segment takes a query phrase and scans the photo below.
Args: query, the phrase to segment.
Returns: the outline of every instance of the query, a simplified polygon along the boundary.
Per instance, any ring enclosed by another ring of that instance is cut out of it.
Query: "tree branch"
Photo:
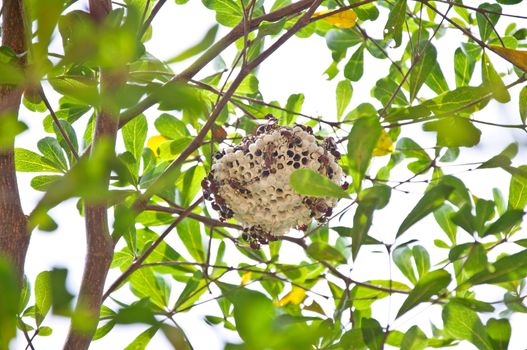
[[[0,140],[0,256],[4,257],[12,264],[17,276],[19,289],[21,287],[24,273],[24,262],[31,235],[27,231],[27,220],[22,210],[17,182],[14,155],[14,141],[15,135],[8,135],[17,124],[17,117],[21,99],[22,89],[15,86],[1,85],[0,90],[0,130],[7,131],[6,138]],[[20,57],[18,62],[22,67],[25,63],[24,54],[26,50],[25,29],[24,23],[23,0],[4,0],[2,18],[2,46],[9,47]]]
[[[98,324],[103,292],[107,275],[113,256],[114,245],[109,231],[107,211],[108,206],[106,202],[85,201],[85,220],[87,244],[87,252],[84,270],[76,308],[73,316],[69,333],[64,348],[66,350],[83,350],[88,349]],[[101,69],[100,78],[102,102],[102,106],[96,120],[93,146],[91,150],[91,154],[103,152],[109,159],[115,156],[115,140],[118,129],[119,107],[114,104],[116,87],[123,83],[123,75],[118,69],[110,70]],[[111,12],[111,2],[107,0],[90,0],[90,13],[96,21],[102,21]],[[110,169],[106,168],[99,181],[107,188],[110,180]]]

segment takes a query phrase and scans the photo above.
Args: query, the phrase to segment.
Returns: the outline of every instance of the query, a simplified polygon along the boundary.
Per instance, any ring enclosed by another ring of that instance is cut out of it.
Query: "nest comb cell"
[[[332,138],[314,137],[311,128],[300,125],[292,127],[278,125],[276,118],[270,118],[269,122],[257,128],[255,134],[244,137],[238,145],[226,148],[215,154],[210,172],[202,183],[205,199],[212,201],[212,208],[219,212],[220,217],[223,221],[233,217],[241,223],[244,228],[243,237],[256,249],[279,236],[286,234],[291,228],[306,229],[313,219],[324,223],[332,214],[332,209],[337,205],[337,199],[328,197],[311,197],[298,194],[289,186],[289,175],[294,171],[301,168],[307,168],[327,177],[335,183],[340,185],[343,177],[343,172],[337,162],[340,155]]]

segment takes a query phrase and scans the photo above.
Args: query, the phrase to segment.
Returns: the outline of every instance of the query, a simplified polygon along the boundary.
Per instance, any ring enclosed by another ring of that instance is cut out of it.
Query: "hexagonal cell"
[[[341,184],[343,173],[337,162],[340,156],[333,141],[328,139],[317,140],[311,133],[311,129],[300,125],[293,127],[279,126],[273,121],[259,126],[256,135],[250,135],[244,138],[238,146],[226,148],[214,157],[210,175],[202,182],[206,198],[213,201],[213,208],[218,208],[222,221],[234,217],[244,226],[245,235],[251,239],[251,246],[256,247],[286,233],[292,228],[298,226],[306,226],[313,218],[323,223],[330,215],[337,202],[334,198],[314,198],[298,195],[289,185],[289,175],[296,169],[309,168],[329,177],[336,184]]]

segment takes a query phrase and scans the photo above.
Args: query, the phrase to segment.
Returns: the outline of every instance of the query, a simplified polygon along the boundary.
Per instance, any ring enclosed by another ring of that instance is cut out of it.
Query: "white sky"
[[[342,75],[329,82],[322,74],[332,60],[323,38],[314,35],[308,39],[295,38],[284,45],[259,68],[260,89],[266,101],[278,100],[284,104],[291,93],[305,93],[304,113],[332,118],[335,113],[335,87]],[[68,282],[70,290],[77,294],[81,279],[85,249],[84,236],[84,224],[75,207],[76,200],[70,200],[54,209],[50,214],[59,222],[60,228],[54,233],[35,232],[32,237],[26,265],[26,273],[32,282],[39,272],[56,267],[65,267],[69,269]],[[198,0],[192,0],[183,7],[169,0],[153,22],[154,29],[153,38],[147,43],[147,51],[161,59],[168,59],[196,43],[214,23],[214,12],[207,10]],[[203,315],[219,313],[214,301],[175,318],[185,331],[195,349],[221,350],[225,339],[235,340],[237,336],[219,327],[209,327],[203,320]],[[527,140],[524,133],[481,126],[483,133],[481,144],[470,150],[462,149],[463,157],[457,162],[471,162],[484,160],[498,153],[512,141],[520,142],[521,150],[514,165],[527,164]],[[385,209],[377,213],[370,233],[385,242],[392,243],[396,228],[420,197],[423,186],[413,185],[408,187],[410,194],[392,192],[392,203]],[[499,187],[507,197],[509,176],[501,171],[477,171],[458,175],[469,185],[474,195],[489,199],[493,187]],[[363,248],[351,276],[360,280],[389,278],[389,265],[386,254],[378,254]],[[365,77],[358,83],[353,83],[354,93],[349,110],[364,101],[371,102],[370,91],[376,80],[387,73],[387,64],[373,58],[365,52]],[[513,99],[507,106],[493,102],[482,112],[477,115],[479,119],[504,123],[519,123],[517,96],[519,89],[515,88],[511,93]],[[147,327],[146,326],[118,326],[106,337],[92,343],[91,349],[122,349]],[[416,307],[390,327],[403,330],[418,323],[430,335],[427,325],[429,319],[440,324],[440,308],[424,306]],[[54,331],[51,337],[37,337],[34,343],[37,350],[62,348],[69,320],[49,315],[43,325],[51,325]],[[398,243],[415,238],[422,239],[421,244],[433,251],[433,238],[447,239],[431,217],[414,226]],[[453,69],[452,64],[453,50],[462,38],[457,31],[436,43],[444,73],[452,88]],[[32,128],[17,140],[17,146],[35,149],[37,137],[42,137],[42,116],[23,111],[20,117]],[[24,208],[28,213],[42,195],[29,187],[29,182],[34,175],[21,173],[19,183]],[[510,349],[525,348],[526,342],[521,330],[527,323],[527,316],[517,315],[512,317],[513,333]],[[391,306],[391,315],[386,310],[390,308],[388,299],[374,303],[374,313],[384,325],[403,300],[394,296]],[[418,128],[408,128],[408,134],[424,147],[432,147],[436,143],[433,134],[425,134]],[[297,248],[284,242],[281,256],[296,262],[304,254]],[[505,292],[498,288],[487,288],[480,293],[482,300],[499,300]],[[162,335],[158,335],[151,342],[147,349],[163,349],[171,347]],[[380,22],[373,26],[363,24],[372,37],[382,37]],[[513,7],[504,5],[504,12],[527,13],[523,5]],[[19,335],[12,348],[17,350],[26,348],[26,341]],[[504,71],[506,65],[501,59],[492,58],[498,71]],[[394,178],[405,180],[410,173],[401,170],[394,173]],[[172,298],[176,298],[183,285],[173,284]],[[343,217],[341,224],[351,225],[352,213]],[[119,274],[112,269],[107,280],[111,283]],[[168,238],[177,248],[180,244],[174,234]],[[457,349],[475,349],[471,344],[463,343]],[[191,62],[187,61],[173,67],[176,72]],[[394,279],[406,280],[392,267]],[[440,258],[432,255],[432,264],[439,262]],[[233,55],[230,51],[225,60],[228,64]],[[226,33],[226,28],[221,28],[218,37]],[[479,74],[479,67],[475,67],[475,79]],[[132,295],[121,290],[119,296]],[[505,27],[502,22],[497,29],[503,31]],[[149,135],[155,134],[155,130],[150,128]],[[464,2],[478,5],[478,1]],[[398,59],[398,52],[390,55]],[[156,116],[152,109],[148,116]],[[328,293],[327,289],[321,288],[320,292]],[[354,50],[348,51],[348,58]],[[379,163],[387,161],[380,158]],[[339,67],[346,63],[344,59]]]

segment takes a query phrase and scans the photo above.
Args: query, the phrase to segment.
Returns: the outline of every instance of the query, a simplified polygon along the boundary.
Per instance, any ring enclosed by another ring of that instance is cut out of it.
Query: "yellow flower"
[[[149,138],[147,142],[147,147],[151,149],[155,155],[158,155],[159,146],[163,143],[169,141],[171,141],[165,137],[161,135],[157,135]]]
[[[346,29],[354,27],[356,23],[357,17],[356,13],[351,9],[347,10],[325,17],[323,20],[340,28],[346,28]],[[334,10],[324,10],[326,11],[316,12],[314,16],[317,17],[321,15],[336,11]]]
[[[393,141],[385,130],[382,130],[382,131],[376,146],[373,151],[372,155],[375,156],[383,156],[389,154],[393,152]]]

